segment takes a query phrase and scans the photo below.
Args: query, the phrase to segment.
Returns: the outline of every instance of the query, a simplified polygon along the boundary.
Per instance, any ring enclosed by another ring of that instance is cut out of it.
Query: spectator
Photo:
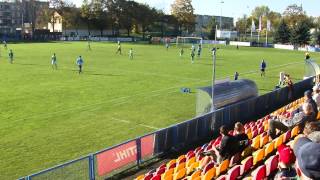
[[[220,133],[222,137],[220,147],[213,147],[211,151],[205,152],[202,154],[207,156],[205,157],[204,157],[200,164],[200,168],[203,168],[205,164],[210,163],[208,162],[213,161],[217,164],[219,164],[224,160],[229,158],[235,154],[236,154],[238,146],[238,143],[235,137],[229,135],[226,126],[221,126],[220,129]]]
[[[295,168],[292,168],[291,164],[295,162],[295,156],[293,150],[288,146],[284,145],[280,145],[278,148],[279,159],[278,168],[279,170],[275,177],[276,180],[288,179],[296,177],[296,173],[294,169]]]
[[[294,88],[293,83],[291,79],[289,74],[286,74],[284,76],[286,86],[287,84],[288,90],[288,99],[293,99],[293,93],[294,91],[293,86]]]
[[[319,111],[320,103],[320,86],[318,85],[313,87],[314,92],[314,96],[313,94],[312,98],[316,103]]]
[[[300,137],[297,141],[294,145],[294,146],[293,150],[297,160],[296,161],[295,166],[297,174],[298,175],[300,180],[311,180],[309,179],[319,180],[320,178],[320,144],[312,142],[311,140],[305,137]]]
[[[309,103],[304,103],[302,108],[304,112],[296,113],[292,119],[281,118],[279,119],[271,119],[269,123],[269,134],[271,137],[272,138],[276,138],[276,131],[277,129],[283,132],[287,131],[287,130],[291,129],[297,125],[299,125],[300,129],[304,129],[305,123],[315,121],[315,118],[313,108],[311,104]]]
[[[312,133],[318,131],[320,131],[320,122],[314,121],[312,122],[310,122],[306,123],[305,127],[304,128],[303,133],[306,137],[307,136]]]
[[[315,117],[315,119],[318,113],[318,108],[316,103],[312,98],[312,91],[309,90],[304,93],[306,99],[305,102],[310,103],[312,106]]]
[[[245,129],[242,123],[238,122],[235,125],[234,129],[235,133],[235,136],[234,136],[237,141],[238,141],[239,145],[237,153],[238,152],[242,152],[249,144],[249,139],[247,134],[245,134]]]
[[[234,80],[238,80],[239,76],[239,73],[237,72],[235,72],[234,76]]]
[[[279,86],[281,86],[285,84],[285,73],[284,72],[280,72],[279,75]]]

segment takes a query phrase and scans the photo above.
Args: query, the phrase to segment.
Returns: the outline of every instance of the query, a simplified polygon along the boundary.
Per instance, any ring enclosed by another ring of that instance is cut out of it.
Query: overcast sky
[[[221,3],[221,0],[193,0],[193,5],[195,9],[195,14],[214,15],[220,15],[238,18],[239,17],[245,14],[250,14],[253,8],[257,6],[263,5],[267,5],[271,10],[276,11],[282,13],[287,6],[291,4],[298,4],[298,5],[302,4],[304,9],[308,15],[316,16],[320,16],[320,0],[223,0],[224,3]],[[135,1],[149,4],[150,6],[158,8],[163,10],[168,13],[170,12],[170,4],[172,4],[174,0],[135,0]],[[78,6],[80,6],[83,0],[71,0]]]

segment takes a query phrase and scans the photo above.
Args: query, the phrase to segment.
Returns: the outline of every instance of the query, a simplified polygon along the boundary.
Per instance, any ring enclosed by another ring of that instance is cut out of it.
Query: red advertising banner
[[[133,162],[137,161],[137,149],[136,140],[132,141],[112,149],[103,152],[97,155],[98,175],[101,176],[105,175],[110,172],[111,172],[116,169],[120,168],[129,164]],[[141,156],[144,157],[148,155],[152,155],[154,150],[154,135],[150,135],[145,137],[141,139]]]

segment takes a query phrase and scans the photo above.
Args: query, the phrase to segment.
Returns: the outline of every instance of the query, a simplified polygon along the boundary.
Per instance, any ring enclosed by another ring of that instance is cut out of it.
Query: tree
[[[216,35],[216,26],[217,24],[215,19],[213,16],[209,22],[207,26],[207,28],[206,28],[209,33],[209,39],[215,39]]]
[[[192,5],[192,0],[175,0],[173,4],[171,6],[171,14],[176,17],[179,23],[180,27],[180,28],[184,28],[187,32],[191,31],[194,29],[195,21],[194,9]]]
[[[251,26],[251,22],[248,22],[248,18],[247,15],[242,16],[244,17],[238,18],[238,19],[236,23],[236,28],[239,33],[247,34],[246,33],[247,29],[250,24]]]
[[[100,35],[103,36],[103,30],[106,28],[107,24],[107,13],[103,10],[105,9],[104,5],[105,5],[103,0],[92,0],[92,21],[95,27],[100,30]]]
[[[274,41],[280,43],[284,44],[289,43],[290,37],[290,33],[291,33],[289,28],[284,20],[282,20],[279,25],[275,32],[274,39]]]
[[[252,12],[252,16],[258,19],[259,19],[260,16],[268,16],[270,12],[270,10],[268,6],[263,6],[265,5],[256,7],[255,8]]]
[[[83,0],[83,3],[82,3],[80,12],[81,16],[86,23],[87,23],[88,35],[90,35],[90,25],[92,22],[91,23],[93,15],[91,4],[91,3],[89,4],[88,0]]]
[[[136,12],[135,15],[136,23],[140,25],[142,31],[143,39],[145,38],[145,33],[149,28],[149,26],[153,24],[157,16],[157,10],[154,8],[150,8],[149,5],[145,4],[138,4],[138,9],[140,10]]]
[[[284,18],[287,23],[290,27],[292,27],[296,26],[299,22],[304,21],[309,21],[307,22],[311,24],[310,20],[306,15],[306,14],[303,9],[302,6],[299,6],[295,4],[288,6],[283,13]]]
[[[308,24],[308,22],[302,21],[301,20],[296,26],[292,28],[290,38],[290,42],[294,45],[304,45],[309,43],[310,39],[310,28]]]

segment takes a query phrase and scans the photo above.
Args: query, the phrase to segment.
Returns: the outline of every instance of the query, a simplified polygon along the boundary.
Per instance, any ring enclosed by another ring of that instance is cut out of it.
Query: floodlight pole
[[[225,2],[223,1],[219,2],[221,3],[221,8],[220,21],[220,30],[221,32],[222,26],[221,28],[222,24],[222,4]]]
[[[212,53],[213,51],[213,64],[212,69],[213,67],[212,83],[212,105],[211,109],[213,112],[215,108],[214,107],[214,90],[216,75],[216,56],[217,48],[213,48]]]

